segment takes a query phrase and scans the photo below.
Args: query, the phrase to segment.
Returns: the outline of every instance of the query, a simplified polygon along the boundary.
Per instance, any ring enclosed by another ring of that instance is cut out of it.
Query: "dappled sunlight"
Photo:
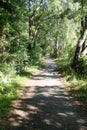
[[[78,119],[77,122],[81,124],[85,124],[87,122],[83,119]]]
[[[42,121],[49,125],[51,124],[50,120],[49,119],[45,119]]]
[[[87,108],[87,0],[0,0],[0,130],[87,130],[87,113],[85,108]]]
[[[58,113],[59,116],[67,117],[67,114],[63,113]]]
[[[65,130],[63,129],[72,130],[84,130],[82,129],[86,130],[87,120],[87,119],[84,119],[84,115],[83,113],[79,113],[78,108],[79,107],[75,106],[75,110],[72,104],[72,99],[68,92],[66,91],[64,87],[65,85],[62,79],[58,74],[54,75],[53,72],[48,72],[48,68],[47,71],[41,71],[37,73],[39,74],[34,75],[27,83],[24,89],[23,88],[23,92],[17,100],[13,102],[11,111],[10,112],[8,119],[8,123],[9,127],[15,130]],[[7,128],[6,126],[6,130],[10,130]]]

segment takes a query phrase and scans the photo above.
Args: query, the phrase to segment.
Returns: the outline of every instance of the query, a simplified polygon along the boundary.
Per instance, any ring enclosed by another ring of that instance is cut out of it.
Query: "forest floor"
[[[23,89],[23,91],[20,96],[17,100],[13,102],[12,107],[12,108],[6,120],[1,123],[3,126],[2,130],[87,130],[87,112],[77,103],[74,100],[70,93],[67,91],[65,83],[63,78],[58,70],[56,70],[57,67],[54,61],[50,59],[47,59],[46,62],[46,66],[33,75],[31,79],[30,78]]]

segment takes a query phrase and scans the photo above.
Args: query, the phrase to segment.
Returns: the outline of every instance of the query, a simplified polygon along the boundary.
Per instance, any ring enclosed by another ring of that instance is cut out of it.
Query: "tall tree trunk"
[[[85,42],[87,35],[87,16],[86,14],[85,18],[82,19],[81,24],[82,28],[81,33],[81,35],[78,41],[75,52],[72,64],[72,67],[75,67],[77,62],[78,62],[78,60],[81,54],[84,50]]]
[[[30,4],[31,0],[29,0],[29,37],[30,37],[32,33],[31,32],[32,23],[31,18],[31,13],[30,15],[31,11],[30,7],[31,5]]]
[[[58,54],[58,38],[56,36],[55,40],[54,51],[54,57],[57,58]]]
[[[31,39],[32,43],[29,43],[29,47],[28,45],[29,50],[31,50],[35,48],[36,44],[37,30],[34,32],[34,29],[33,31],[32,27],[34,23],[34,21],[32,20],[35,15],[36,10],[34,9],[32,13],[31,12],[31,4],[32,0],[29,0],[29,38]]]
[[[31,39],[32,33],[32,22],[31,17],[32,19],[30,12],[31,14],[31,3],[30,5],[31,1],[32,0],[29,0],[28,4],[29,8],[29,39]],[[28,48],[28,49],[29,54],[32,49],[32,46],[30,42],[29,41]]]

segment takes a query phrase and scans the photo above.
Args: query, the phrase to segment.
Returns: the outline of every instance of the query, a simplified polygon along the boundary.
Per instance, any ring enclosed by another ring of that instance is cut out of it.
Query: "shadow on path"
[[[29,81],[25,87],[23,92],[19,99],[13,103],[11,111],[5,126],[2,128],[5,130],[87,130],[87,117],[86,113],[82,111],[80,107],[74,106],[73,106],[71,102],[71,98],[68,92],[65,91],[64,86],[65,86],[61,78],[60,73],[59,75],[56,71],[54,75],[54,73],[52,70],[54,67],[53,66],[54,62],[49,60],[50,61],[46,64],[49,64],[45,70],[41,70],[38,74],[34,75],[30,81],[29,79]],[[50,68],[49,66],[50,64]],[[52,65],[52,69],[51,67]]]

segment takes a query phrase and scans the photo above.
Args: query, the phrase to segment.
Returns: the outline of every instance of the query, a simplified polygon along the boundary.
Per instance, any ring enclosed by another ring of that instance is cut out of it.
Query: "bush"
[[[27,50],[25,48],[21,47],[21,49],[17,52],[14,62],[15,60],[15,65],[17,73],[21,73],[24,69],[29,63],[29,57],[27,53]]]
[[[80,58],[79,59],[77,62],[77,66],[76,64],[75,70],[79,75],[83,76],[87,76],[87,57],[83,57],[83,56]]]
[[[42,53],[42,48],[41,47],[37,45],[34,50],[32,50],[31,64],[38,66],[41,66],[43,63],[44,59]]]

